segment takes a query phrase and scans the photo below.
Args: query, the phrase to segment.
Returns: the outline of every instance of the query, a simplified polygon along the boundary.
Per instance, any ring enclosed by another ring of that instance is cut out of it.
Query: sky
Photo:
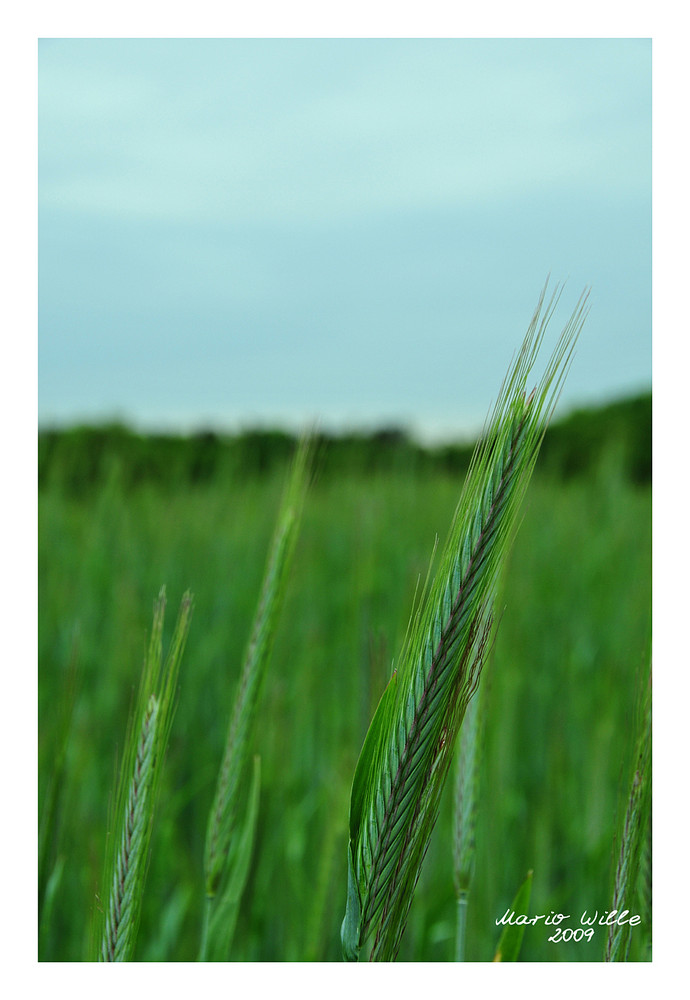
[[[251,426],[299,427],[314,421],[332,430],[399,426],[428,439],[470,436],[481,427],[548,277],[564,286],[546,347],[553,344],[585,287],[591,288],[589,311],[559,410],[602,403],[652,388],[651,41],[641,39],[42,39],[39,44],[38,404],[42,427],[119,419],[143,430],[241,429]]]

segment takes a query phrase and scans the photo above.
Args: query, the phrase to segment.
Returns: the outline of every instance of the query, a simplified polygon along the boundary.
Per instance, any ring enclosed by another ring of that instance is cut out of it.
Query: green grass
[[[249,801],[244,822],[239,819],[237,809],[246,768],[249,745],[260,709],[260,698],[285,595],[306,492],[309,484],[312,445],[308,437],[300,443],[284,492],[269,553],[256,612],[249,637],[237,688],[225,746],[208,823],[204,859],[206,901],[199,956],[200,961],[228,959],[250,863],[255,836],[260,788],[260,757],[255,756]]]
[[[57,795],[51,791],[51,833],[45,850],[47,879],[55,875],[39,944],[41,960],[81,960],[88,957],[88,931],[100,876],[115,752],[121,744],[144,653],[152,599],[165,583],[171,608],[189,588],[195,595],[195,613],[180,673],[179,696],[161,788],[136,959],[195,960],[203,907],[203,858],[207,822],[236,687],[280,500],[286,468],[278,466],[264,477],[227,477],[181,488],[123,487],[116,474],[79,499],[48,485],[39,498],[39,803],[45,801],[62,738],[60,705],[70,687],[71,663],[76,654],[77,686]],[[465,949],[467,961],[491,961],[499,936],[495,921],[506,911],[528,870],[533,870],[531,912],[608,910],[615,829],[629,789],[637,680],[649,643],[651,575],[651,490],[630,484],[604,455],[597,472],[565,481],[534,474],[509,566],[497,643],[486,674],[484,739],[476,820],[476,849]],[[403,638],[418,577],[425,577],[436,533],[444,536],[457,502],[463,476],[398,471],[318,478],[305,504],[303,523],[250,752],[261,755],[261,791],[255,846],[232,949],[239,960],[340,960],[349,791],[359,749]],[[400,960],[452,961],[454,954],[456,902],[452,876],[453,788],[444,797],[400,952]],[[605,929],[590,943],[549,944],[544,929],[527,928],[520,953],[524,961],[601,961]],[[638,927],[631,933],[630,960],[646,957]]]

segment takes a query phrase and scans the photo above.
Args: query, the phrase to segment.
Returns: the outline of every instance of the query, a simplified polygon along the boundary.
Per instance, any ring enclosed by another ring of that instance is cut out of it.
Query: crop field
[[[81,489],[79,455],[65,443],[39,466],[39,815],[42,821],[39,864],[39,960],[87,961],[93,913],[98,908],[111,793],[151,627],[154,600],[164,584],[168,599],[163,645],[168,644],[184,591],[193,593],[193,616],[179,672],[178,699],[162,776],[135,957],[143,961],[194,961],[198,955],[203,913],[205,828],[287,469],[282,454],[258,469],[238,461],[215,465],[202,476],[128,476],[128,456],[101,465]],[[529,915],[564,914],[563,929],[611,911],[617,842],[630,788],[638,700],[649,669],[651,646],[651,483],[628,459],[639,454],[636,436],[596,432],[592,415],[580,425],[599,449],[591,461],[557,461],[565,435],[548,437],[522,509],[522,521],[503,577],[498,634],[482,679],[485,712],[480,743],[475,860],[467,913],[466,959],[492,961],[501,931],[500,921],[529,871],[533,872]],[[399,460],[331,461],[327,440],[318,453],[251,740],[251,754],[260,757],[260,788],[256,832],[230,955],[234,961],[339,961],[347,888],[348,808],[353,775],[364,736],[402,646],[418,581],[425,579],[435,540],[446,538],[465,474],[461,463],[412,461],[403,448]],[[453,961],[456,916],[453,876],[454,807],[451,771],[401,944],[400,961]],[[520,961],[603,961],[607,928],[597,923],[584,939],[550,941],[555,927],[543,921],[525,927]],[[652,955],[649,871],[626,907],[642,919],[631,931],[630,961],[648,961]]]

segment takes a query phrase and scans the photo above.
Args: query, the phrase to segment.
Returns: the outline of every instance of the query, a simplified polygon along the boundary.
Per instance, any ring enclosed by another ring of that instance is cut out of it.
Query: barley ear
[[[189,628],[192,606],[191,595],[185,593],[166,661],[162,662],[162,635],[165,607],[165,591],[163,587],[155,606],[152,631],[136,703],[130,719],[124,754],[112,806],[106,848],[103,887],[107,895],[97,910],[94,932],[94,949],[98,961],[129,961],[133,957],[140,916],[149,855],[150,840],[161,771],[172,719],[178,670]]]
[[[581,298],[556,347],[539,384],[528,394],[527,382],[560,293],[557,288],[546,307],[544,287],[525,339],[507,376],[479,444],[475,450],[438,571],[415,608],[398,664],[367,733],[353,780],[350,808],[347,908],[341,931],[344,958],[356,961],[366,941],[373,939],[370,959],[391,960],[397,955],[411,900],[438,811],[441,792],[466,706],[479,680],[492,629],[494,597],[503,563],[512,541],[521,504],[585,314],[586,293]]]

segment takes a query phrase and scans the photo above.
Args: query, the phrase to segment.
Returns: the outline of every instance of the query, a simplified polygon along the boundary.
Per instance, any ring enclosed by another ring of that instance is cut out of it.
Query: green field
[[[146,961],[193,961],[198,951],[202,908],[204,837],[234,691],[254,612],[286,469],[282,451],[267,462],[221,461],[206,440],[204,475],[189,475],[189,451],[174,450],[156,473],[131,475],[133,449],[101,443],[98,462],[85,462],[82,435],[42,437],[39,470],[39,812],[50,820],[39,872],[39,959],[76,962],[88,958],[89,929],[102,869],[110,791],[144,652],[155,596],[167,585],[166,637],[171,633],[177,606],[186,588],[194,592],[194,617],[180,673],[179,696],[156,820],[137,957]],[[534,872],[530,914],[580,914],[610,909],[614,839],[628,792],[637,697],[649,662],[651,622],[651,486],[645,461],[650,419],[603,421],[587,414],[547,436],[543,459],[529,488],[521,527],[507,568],[497,642],[485,676],[487,715],[481,766],[476,862],[468,915],[467,959],[490,962],[501,932],[497,925],[529,869]],[[324,441],[310,492],[253,740],[252,751],[261,756],[261,797],[256,844],[231,955],[237,961],[340,961],[340,923],[345,909],[347,824],[350,785],[362,740],[404,636],[418,577],[425,577],[436,534],[444,541],[463,482],[463,454],[428,457],[388,439],[370,445],[362,461]],[[447,788],[399,955],[402,961],[452,961],[455,933],[455,902],[452,873],[452,788]],[[606,929],[598,927],[591,942],[549,943],[549,927],[526,929],[522,961],[601,961]],[[650,958],[650,915],[632,932],[631,961]],[[73,671],[77,692],[64,744],[60,734]]]

